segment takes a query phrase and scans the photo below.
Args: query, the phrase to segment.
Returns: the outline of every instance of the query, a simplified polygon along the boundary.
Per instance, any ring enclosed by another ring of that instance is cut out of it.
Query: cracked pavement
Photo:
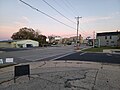
[[[4,72],[5,69],[0,69],[1,73],[0,71],[0,90],[120,90],[120,65],[110,64],[105,64],[89,62],[75,61],[66,62],[62,61],[48,61],[46,62],[39,62],[29,63],[31,67],[31,72],[30,81],[29,78],[27,76],[23,76],[16,79],[16,83],[14,83],[13,76],[13,69],[12,71],[9,67],[10,70],[6,69],[9,71]],[[13,68],[14,66],[10,67]]]

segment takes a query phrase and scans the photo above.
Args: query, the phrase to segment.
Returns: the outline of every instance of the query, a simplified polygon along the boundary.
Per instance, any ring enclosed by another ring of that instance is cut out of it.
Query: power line
[[[88,32],[82,31],[79,30],[79,34],[80,33],[85,36],[91,35],[89,34],[85,34]],[[82,29],[82,30],[84,29],[80,28],[78,29]]]
[[[38,9],[23,1],[24,0],[18,0],[20,1],[34,10],[35,10],[41,13],[54,20],[66,26],[75,30],[77,29],[75,28],[70,26],[62,22],[51,16],[47,14],[42,11],[41,11]],[[80,32],[83,34],[85,33]]]
[[[66,8],[62,8],[61,4],[59,3],[55,0],[52,0],[63,10],[67,9]],[[73,14],[73,13],[68,12],[71,14]],[[73,16],[74,16],[75,15],[73,15]]]
[[[76,24],[76,23],[68,18],[60,12],[54,7],[47,2],[48,1],[42,0],[44,2],[53,9],[62,16],[71,22]]]
[[[34,10],[35,10],[41,13],[54,20],[68,27],[76,30],[75,28],[68,25],[62,22],[51,16],[36,8],[22,0],[18,0],[28,6]]]
[[[60,2],[59,4],[56,0],[53,0],[55,4],[57,4],[61,9],[65,10],[65,8],[63,9],[61,5],[60,6]],[[86,36],[87,35],[85,31],[79,31],[80,33]],[[69,5],[67,5],[66,6],[65,1],[61,2],[68,8],[70,7],[68,6],[71,6],[72,8],[72,5],[67,6]],[[70,2],[68,2],[69,4],[70,4]],[[66,0],[66,1],[67,1],[68,0]]]
[[[85,35],[83,36],[87,36],[87,34],[85,32],[77,31],[81,33],[79,34]]]
[[[64,0],[68,3],[66,4],[70,4],[69,5],[73,11],[74,13],[78,13],[79,14],[78,12],[69,1],[70,0]]]
[[[87,33],[87,32],[83,30],[84,29],[80,27],[79,29],[81,30],[81,28],[84,34]]]
[[[77,35],[75,34],[68,34],[64,35],[60,35],[63,36],[68,36]]]
[[[62,0],[64,5],[68,8],[69,8],[70,11],[72,11],[72,15],[73,13],[76,17],[76,13],[75,15],[74,11],[75,10],[70,10],[70,7],[72,9],[68,4],[66,1],[67,0]]]
[[[73,6],[71,5],[71,3],[66,0],[64,1],[64,0],[63,0],[63,2],[66,5],[67,8],[72,7],[73,10]],[[85,31],[79,31],[82,34],[86,36],[87,35]],[[60,3],[57,2],[56,0],[53,0],[61,8],[63,9],[60,5]],[[69,4],[69,5],[66,5],[66,4]],[[65,1],[66,1],[66,2]],[[64,9],[65,10],[65,9]],[[77,11],[76,11],[77,12]]]

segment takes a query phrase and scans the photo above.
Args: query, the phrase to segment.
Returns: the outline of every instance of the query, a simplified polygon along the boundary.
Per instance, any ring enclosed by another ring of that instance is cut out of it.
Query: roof
[[[119,35],[120,33],[120,32],[105,32],[101,33],[97,33],[97,36],[106,36],[115,35]]]

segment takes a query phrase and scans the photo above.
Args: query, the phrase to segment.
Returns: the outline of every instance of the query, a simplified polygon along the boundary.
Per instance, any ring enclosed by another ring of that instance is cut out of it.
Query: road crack
[[[73,88],[71,87],[77,88],[81,88],[83,89],[90,90],[84,87],[76,86],[71,84],[71,81],[81,80],[86,78],[86,76],[87,72],[85,72],[84,76],[80,78],[76,78],[68,79],[64,82],[64,87],[67,88]]]
[[[98,75],[99,69],[98,69],[95,75],[95,79],[93,85],[92,90],[95,90],[96,80]]]

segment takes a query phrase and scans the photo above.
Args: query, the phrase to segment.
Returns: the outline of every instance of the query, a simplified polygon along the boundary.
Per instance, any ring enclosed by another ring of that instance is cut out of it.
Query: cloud
[[[120,17],[120,12],[118,11],[112,13],[108,16],[101,16],[97,17],[99,16],[89,17],[84,17],[81,19],[81,23],[89,23],[98,21],[103,20],[108,20]]]
[[[90,17],[82,18],[81,23],[87,23],[94,22],[102,20],[108,20],[113,18],[111,16],[107,16],[105,17]]]
[[[120,16],[120,12],[118,11],[113,13],[112,12],[112,16]]]
[[[24,26],[30,23],[31,21],[27,18],[29,17],[21,16],[23,17],[19,18],[19,20],[14,23],[19,26]]]

